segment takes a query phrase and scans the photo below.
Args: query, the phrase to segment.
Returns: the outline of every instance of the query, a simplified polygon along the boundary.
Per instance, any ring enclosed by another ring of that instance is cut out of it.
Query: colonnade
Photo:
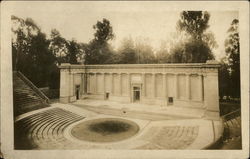
[[[198,80],[198,86],[199,86],[197,94],[199,94],[197,101],[203,101],[204,99],[204,89],[203,74],[173,73],[117,73],[111,72],[113,73],[104,72],[106,73],[98,72],[91,72],[87,73],[82,73],[81,78],[82,76],[82,80],[81,80],[83,85],[82,94],[86,94],[90,93],[95,94],[105,94],[106,91],[112,95],[120,96],[124,95],[123,90],[122,81],[123,80],[122,75],[125,74],[127,75],[127,87],[128,91],[125,95],[126,96],[130,96],[131,92],[131,86],[134,82],[135,81],[131,81],[131,76],[133,76],[133,74],[140,75],[142,81],[138,84],[142,84],[141,91],[142,98],[143,97],[149,97],[147,94],[146,89],[146,85],[150,83],[146,83],[146,75],[150,74],[152,78],[152,96],[149,98],[157,98],[156,79],[156,75],[161,75],[162,77],[162,84],[161,82],[162,88],[162,95],[161,97],[165,99],[168,97],[168,76],[170,75],[174,77],[173,82],[174,80],[174,90],[172,90],[174,93],[173,97],[177,99],[187,100],[195,100],[193,99],[192,99],[191,90],[191,81],[190,77],[192,76],[196,76]],[[178,81],[179,81],[179,76],[184,74],[185,78],[185,98],[181,97],[180,96],[180,88],[181,86]],[[111,88],[110,91],[107,91],[106,78],[104,77],[108,75],[110,75],[111,78],[110,83]],[[93,92],[90,92],[90,75],[93,75],[93,78],[91,82],[95,81],[94,82],[94,88],[91,88]],[[101,75],[102,81],[103,86],[100,86],[100,83],[98,83],[97,75]],[[114,75],[118,75],[118,83],[115,83],[114,79]],[[103,89],[103,93],[98,92],[98,87],[102,87]],[[115,92],[114,88],[115,86],[114,85],[118,86],[118,92]],[[89,82],[85,81],[88,80]]]
[[[72,102],[76,100],[75,90],[80,85],[81,95],[84,96],[95,99],[100,99],[99,97],[105,98],[106,94],[110,95],[110,100],[121,102],[134,102],[131,100],[138,91],[134,92],[133,90],[139,88],[140,102],[152,105],[168,105],[167,101],[171,101],[170,99],[174,100],[173,106],[195,107],[193,108],[205,109],[205,116],[218,116],[219,112],[218,83],[218,72],[219,64],[215,61],[207,61],[206,63],[192,64],[132,64],[110,65],[77,65],[63,64],[59,67],[61,76],[60,85],[60,101],[64,103]],[[90,74],[94,75],[90,80]]]

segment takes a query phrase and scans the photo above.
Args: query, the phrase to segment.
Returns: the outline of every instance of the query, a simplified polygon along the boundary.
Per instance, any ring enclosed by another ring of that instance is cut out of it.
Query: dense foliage
[[[40,87],[49,86],[50,69],[54,64],[55,58],[48,48],[49,48],[49,40],[46,39],[46,36],[32,19],[27,18],[26,20],[13,16],[12,17],[13,26],[12,29],[12,51],[13,59],[12,63],[14,68],[12,69],[20,71],[32,81],[36,86]]]
[[[13,70],[21,71],[22,73],[38,87],[49,87],[54,89],[59,88],[59,79],[60,81],[59,70],[57,64],[64,62],[75,64],[79,63],[83,57],[83,48],[85,48],[85,44],[78,43],[74,40],[69,41],[63,38],[55,28],[51,32],[51,38],[47,40],[45,32],[44,34],[36,23],[30,18],[24,19],[13,16],[11,17],[12,23],[12,62]]]
[[[108,42],[114,38],[113,30],[109,20],[105,19],[103,19],[101,23],[101,21],[96,22],[98,23],[94,25],[93,28],[95,31],[94,35],[94,39],[89,43],[85,50],[85,64],[104,64],[113,63],[113,54],[114,54],[113,50]]]
[[[238,29],[239,25],[239,21],[236,19],[234,19],[231,24],[230,28],[228,30],[228,36],[226,40],[225,41],[225,47],[226,57],[224,57],[223,62],[224,67],[221,68],[220,73],[220,77],[222,81],[220,84],[221,84],[220,89],[221,92],[223,92],[222,96],[230,96],[235,98],[239,98],[240,96],[240,50],[239,35],[239,31]],[[226,85],[225,88],[221,86]]]
[[[182,36],[179,41],[176,42],[170,53],[171,55],[171,62],[178,63],[203,63],[207,61],[208,60],[214,59],[214,54],[213,56],[212,49],[217,46],[213,36],[214,35],[210,32],[206,32],[206,31],[209,27],[208,23],[210,18],[210,14],[208,12],[198,11],[184,11],[181,13],[181,17],[180,19],[177,23],[177,29]]]
[[[177,31],[167,40],[162,42],[159,49],[155,50],[151,47],[149,39],[139,37],[135,39],[130,38],[124,38],[117,50],[113,49],[110,43],[115,37],[112,26],[109,20],[105,19],[99,21],[93,26],[94,32],[93,38],[88,44],[80,43],[73,39],[68,41],[62,36],[58,30],[52,29],[49,38],[42,32],[40,28],[32,19],[28,18],[25,20],[12,15],[12,40],[13,70],[17,70],[22,72],[26,76],[38,87],[44,87],[48,86],[53,89],[59,88],[59,84],[60,74],[57,66],[63,63],[80,64],[78,63],[91,64],[133,64],[156,63],[203,63],[210,59],[214,59],[213,50],[217,45],[212,32],[207,31],[209,27],[208,23],[210,18],[209,12],[197,11],[183,11],[180,16],[180,19],[177,23]],[[219,74],[220,97],[227,96],[240,97],[240,70],[239,47],[239,38],[238,25],[239,21],[234,19],[228,31],[228,37],[225,42],[226,56],[221,61],[221,66]]]

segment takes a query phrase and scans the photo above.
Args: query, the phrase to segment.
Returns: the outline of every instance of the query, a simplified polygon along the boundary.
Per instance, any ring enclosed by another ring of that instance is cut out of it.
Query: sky
[[[114,48],[117,49],[121,43],[122,39],[129,37],[133,39],[146,38],[150,41],[151,46],[156,50],[160,47],[161,41],[165,41],[171,37],[170,35],[176,31],[176,23],[180,18],[180,14],[183,9],[177,6],[173,5],[173,8],[169,3],[161,2],[121,2],[123,1],[115,2],[110,1],[108,2],[100,2],[97,1],[93,2],[76,2],[72,3],[62,2],[43,2],[17,3],[17,5],[13,5],[11,12],[14,15],[24,19],[28,17],[33,19],[47,36],[49,37],[51,29],[55,28],[60,32],[63,37],[69,40],[75,39],[79,42],[87,43],[93,39],[94,30],[93,26],[98,20],[100,21],[104,18],[108,19],[111,23],[115,37],[111,43]],[[216,56],[216,59],[219,59],[225,55],[224,50],[224,42],[227,36],[227,31],[233,19],[238,18],[238,11],[228,10],[221,11],[207,10],[210,14],[209,26],[208,31],[214,32],[215,39],[219,47],[213,51]]]

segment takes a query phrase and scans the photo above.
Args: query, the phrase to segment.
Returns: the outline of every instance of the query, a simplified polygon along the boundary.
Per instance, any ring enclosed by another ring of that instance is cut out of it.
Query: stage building
[[[87,98],[96,99],[108,100],[122,102],[135,102],[152,105],[160,105],[166,107],[170,106],[179,107],[184,107],[201,109],[205,109],[208,116],[219,116],[219,105],[218,82],[218,72],[219,64],[215,61],[208,61],[205,63],[175,64],[123,64],[101,65],[72,65],[65,63],[60,66],[60,101],[63,103],[73,102],[79,99],[83,99]]]

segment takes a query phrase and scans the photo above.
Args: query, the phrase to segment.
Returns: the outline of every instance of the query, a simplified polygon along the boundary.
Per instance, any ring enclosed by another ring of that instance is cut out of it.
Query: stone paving
[[[57,103],[59,104],[54,104],[49,108],[42,109],[33,113],[31,112],[18,117],[15,122],[15,149],[201,149],[214,141],[212,133],[211,121],[200,119],[178,120],[160,120],[156,121],[146,120],[100,114],[70,105]],[[139,125],[140,129],[138,133],[128,139],[116,142],[105,143],[96,143],[85,141],[81,141],[72,136],[71,131],[73,127],[81,122],[94,119],[105,118],[108,117],[123,118],[135,122]]]
[[[108,113],[107,109],[108,110],[121,110],[129,112],[129,111],[138,112],[138,113],[143,112],[144,114],[148,113],[150,114],[154,114],[158,116],[164,115],[165,117],[169,117],[165,119],[170,119],[170,118],[171,117],[175,117],[179,119],[184,118],[202,118],[204,115],[204,110],[202,109],[192,108],[188,108],[184,106],[166,106],[154,105],[150,105],[139,103],[124,103],[106,100],[101,100],[85,99],[83,100],[78,100],[72,104],[79,106],[83,106],[87,109],[89,109],[93,111],[98,111],[102,113]],[[104,111],[101,110],[104,109]]]
[[[149,143],[136,148],[137,149],[184,149],[190,145],[196,138],[198,134],[199,127],[197,126],[166,126],[164,127],[153,127],[140,138],[145,139],[146,139],[150,142]]]

